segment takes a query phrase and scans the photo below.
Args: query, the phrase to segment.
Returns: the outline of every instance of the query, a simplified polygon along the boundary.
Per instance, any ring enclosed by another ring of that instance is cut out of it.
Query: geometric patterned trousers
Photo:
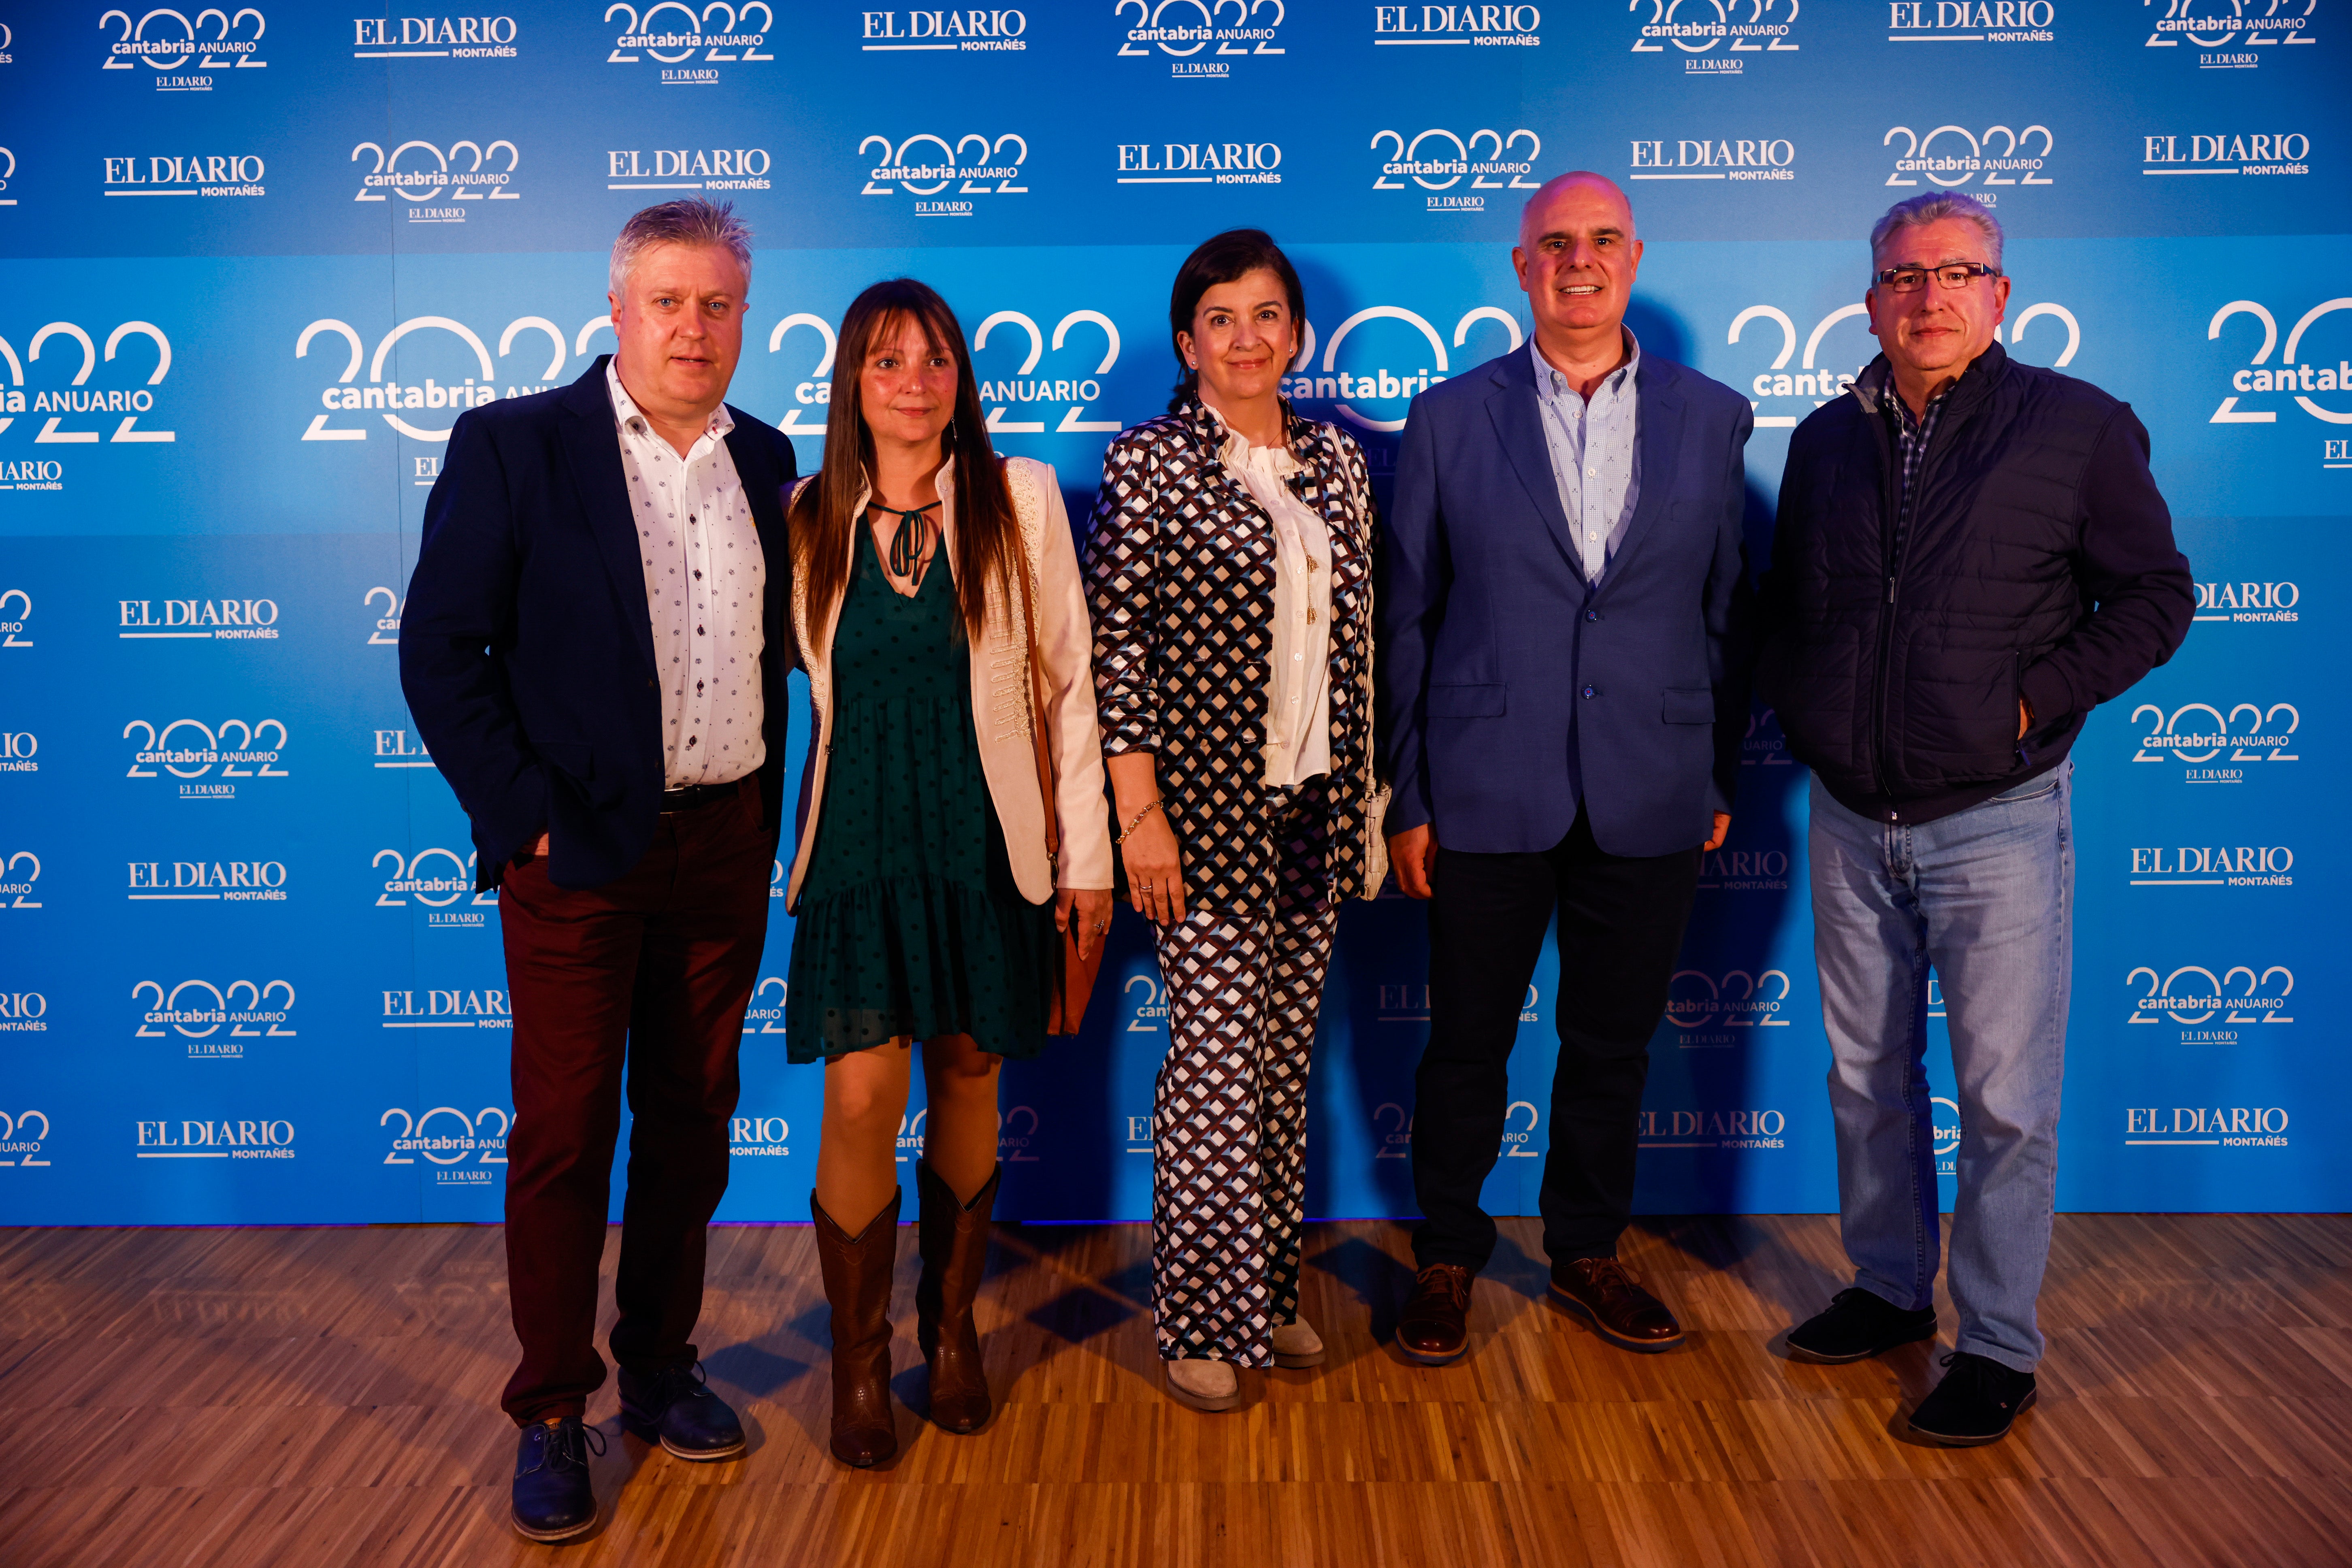
[[[1185,920],[1159,932],[1158,948],[1169,1011],[1170,1047],[1158,1077],[1155,1099],[1153,1303],[1158,1348],[1163,1360],[1206,1359],[1260,1368],[1272,1365],[1271,1331],[1297,1318],[1308,1068],[1336,922],[1327,865],[1328,809],[1323,779],[1298,787],[1265,791],[1262,817],[1276,871],[1271,906],[1251,910],[1209,909],[1188,903]]]

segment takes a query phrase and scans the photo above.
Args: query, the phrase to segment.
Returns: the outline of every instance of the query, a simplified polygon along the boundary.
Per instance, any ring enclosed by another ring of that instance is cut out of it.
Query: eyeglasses
[[[2002,275],[1999,268],[1982,263],[1955,263],[1930,268],[1913,267],[1888,268],[1876,273],[1873,281],[1898,294],[1913,293],[1923,289],[1931,271],[1944,290],[1964,289],[1978,277],[1997,277]]]

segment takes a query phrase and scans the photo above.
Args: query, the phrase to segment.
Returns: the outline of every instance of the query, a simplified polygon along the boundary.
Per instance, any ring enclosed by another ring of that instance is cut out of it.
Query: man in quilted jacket
[[[1948,1283],[1960,1322],[1947,1376],[1909,1417],[1916,1434],[1955,1447],[1997,1441],[2035,1397],[2034,1370],[2044,1350],[2034,1307],[2049,1248],[2070,973],[2073,873],[2070,747],[2092,708],[2127,689],[2179,647],[2192,619],[2193,584],[2148,466],[2149,437],[2128,406],[2086,383],[2010,359],[1998,340],[2010,291],[1999,223],[1970,196],[1936,192],[1898,204],[1874,227],[1866,308],[1882,352],[1849,389],[1809,416],[1793,436],[1760,604],[1764,643],[1758,678],[1798,759],[1811,768],[1810,868],[1845,1242],[1855,1283],[1789,1336],[1798,1358],[1846,1363],[1934,1335],[1938,1191],[1923,1058],[1929,971],[1942,982],[1962,1124]]]

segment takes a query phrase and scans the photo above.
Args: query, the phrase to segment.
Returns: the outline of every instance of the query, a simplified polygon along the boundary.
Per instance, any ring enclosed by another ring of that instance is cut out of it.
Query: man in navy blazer
[[[1622,321],[1643,249],[1625,195],[1601,174],[1559,175],[1528,200],[1513,260],[1535,323],[1528,345],[1421,393],[1411,405],[1384,531],[1380,616],[1383,748],[1395,791],[1384,826],[1402,890],[1431,901],[1430,1037],[1418,1072],[1412,1164],[1424,1219],[1414,1238],[1419,1275],[1398,1332],[1405,1354],[1434,1365],[1465,1353],[1471,1281],[1491,1257],[1496,1227],[1478,1204],[1507,1115],[1507,1064],[1548,923],[1559,915],[1558,1057],[1540,1203],[1555,1295],[1615,1345],[1651,1352],[1680,1342],[1675,1316],[1626,1274],[1614,1255],[1630,1211],[1648,1042],[1663,1014],[1703,854],[1723,842],[1748,704],[1743,448],[1753,426],[1749,404],[1731,389],[1643,350]]]
[[[470,818],[481,887],[498,886],[514,1034],[506,1233],[512,1317],[522,1354],[501,1403],[521,1430],[511,1519],[533,1541],[568,1540],[595,1525],[583,1407],[606,1373],[592,1338],[624,1084],[634,1113],[612,1348],[627,1427],[692,1461],[732,1458],[746,1447],[740,1420],[700,1380],[691,1333],[699,1313],[707,1226],[726,1186],[741,1025],[764,942],[785,751],[786,678],[793,660],[782,492],[796,470],[788,438],[722,401],[740,351],[751,236],[728,207],[696,200],[664,204],[633,216],[613,249],[610,299],[618,349],[568,388],[470,410],[457,420],[428,507],[399,643],[403,687],[420,734]]]

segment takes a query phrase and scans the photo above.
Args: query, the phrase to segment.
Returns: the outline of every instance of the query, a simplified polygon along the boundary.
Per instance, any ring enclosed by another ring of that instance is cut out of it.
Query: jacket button
[[[658,684],[656,679],[649,678],[646,683],[649,689],[657,689]]]
[[[1583,617],[1586,622],[1598,622],[1602,618],[1600,613],[1596,610],[1588,609],[1584,614]]]
[[[1591,699],[1598,696],[1598,689],[1594,685],[1587,684],[1581,688],[1581,696],[1586,699]]]

